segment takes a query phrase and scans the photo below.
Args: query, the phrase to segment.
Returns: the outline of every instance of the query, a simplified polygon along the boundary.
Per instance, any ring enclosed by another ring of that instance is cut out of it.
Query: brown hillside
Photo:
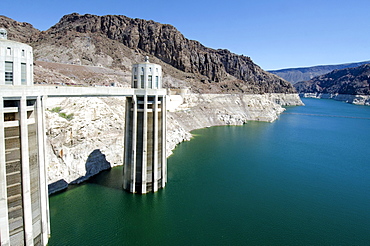
[[[89,14],[81,15],[74,13],[63,17],[58,23],[45,32],[40,32],[29,24],[15,22],[8,18],[0,20],[0,26],[5,21],[13,23],[15,32],[14,36],[15,40],[26,42],[34,47],[35,60],[65,64],[84,65],[109,68],[124,73],[130,73],[132,63],[141,62],[144,55],[149,55],[151,60],[162,65],[166,76],[163,81],[167,87],[190,87],[193,92],[208,93],[264,93],[268,92],[285,93],[291,93],[295,92],[294,88],[286,81],[261,69],[248,57],[234,54],[227,50],[217,50],[206,47],[196,41],[186,39],[176,28],[170,25],[139,19],[133,19],[119,15],[98,16]]]

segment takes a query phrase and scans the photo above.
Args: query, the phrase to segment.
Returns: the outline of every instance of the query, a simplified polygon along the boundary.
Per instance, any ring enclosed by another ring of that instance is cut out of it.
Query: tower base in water
[[[148,62],[141,64],[136,64],[133,66],[132,87],[137,89],[135,95],[126,99],[126,114],[124,164],[124,177],[123,188],[129,192],[142,194],[157,191],[165,186],[167,179],[166,148],[166,113],[165,90],[161,89],[161,66],[156,64],[152,64]]]

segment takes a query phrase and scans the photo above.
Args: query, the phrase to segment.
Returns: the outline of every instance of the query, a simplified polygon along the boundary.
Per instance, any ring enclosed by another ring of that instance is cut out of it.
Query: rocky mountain
[[[38,35],[40,32],[38,29],[34,28],[31,24],[24,22],[19,22],[5,16],[1,15],[0,16],[0,28],[4,28],[7,30],[8,34],[8,39],[20,42],[26,43],[30,43],[34,37]]]
[[[363,61],[365,62],[350,63],[334,65],[323,65],[310,67],[296,68],[292,68],[277,70],[269,70],[268,72],[272,73],[294,84],[301,81],[306,81],[318,76],[329,73],[330,72],[334,70],[342,69],[347,68],[356,67],[361,65],[370,63],[370,61]]]
[[[17,40],[31,44],[34,48],[35,61],[52,62],[56,63],[98,66],[130,73],[132,63],[141,62],[143,56],[150,55],[151,61],[161,64],[164,68],[164,73],[171,77],[165,79],[165,85],[170,88],[190,87],[193,92],[206,93],[295,93],[294,88],[286,81],[261,69],[248,57],[234,54],[227,50],[207,48],[197,41],[187,39],[173,26],[140,19],[133,19],[120,15],[97,16],[88,14],[82,15],[74,13],[63,17],[59,22],[48,30],[43,32],[35,30],[31,25],[17,22],[5,17],[0,18],[0,25],[6,27],[15,26],[9,33],[13,30],[17,30],[11,37]],[[81,81],[77,75],[73,80],[77,83],[90,85],[89,81]]]
[[[305,97],[326,98],[330,98],[351,103],[365,105],[370,105],[370,64],[366,64],[358,67],[336,70],[324,75],[318,76],[308,81],[300,82],[294,85],[298,92]]]
[[[353,68],[347,68],[333,71],[327,74],[315,77],[308,81],[296,83],[295,86],[299,93],[317,93],[338,94],[361,95],[370,95],[370,64],[366,64],[361,66]]]

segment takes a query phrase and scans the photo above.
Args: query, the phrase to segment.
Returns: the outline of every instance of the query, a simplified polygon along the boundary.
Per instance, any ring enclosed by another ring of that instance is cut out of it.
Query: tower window
[[[26,50],[22,49],[21,54],[22,57],[25,57],[25,51]]]
[[[9,57],[11,54],[11,47],[7,47],[6,55],[7,54]]]
[[[138,75],[134,74],[134,81],[133,79],[134,83],[133,87],[136,88],[137,88],[137,76]],[[135,67],[135,69],[136,69],[136,68]]]
[[[141,75],[141,88],[144,88],[144,75]]]
[[[5,62],[5,84],[13,84],[13,62]]]
[[[27,80],[26,77],[27,79],[26,73],[27,75],[26,70],[26,63],[21,63],[21,83],[22,85],[26,85],[27,84]]]
[[[156,86],[156,88],[159,88],[159,76],[156,76],[156,82],[155,80]]]
[[[152,75],[148,75],[148,88],[152,88]]]

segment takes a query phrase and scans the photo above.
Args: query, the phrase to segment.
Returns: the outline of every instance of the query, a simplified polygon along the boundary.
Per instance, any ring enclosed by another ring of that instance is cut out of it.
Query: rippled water
[[[370,245],[370,163],[369,159],[370,127],[370,107],[352,105],[330,100],[304,99],[305,107],[291,107],[274,123],[251,122],[243,126],[214,127],[193,131],[195,136],[191,141],[180,144],[168,160],[168,183],[166,188],[154,194],[140,195],[126,193],[122,189],[122,166],[103,173],[87,183],[50,197],[51,235],[48,245],[275,245]]]

